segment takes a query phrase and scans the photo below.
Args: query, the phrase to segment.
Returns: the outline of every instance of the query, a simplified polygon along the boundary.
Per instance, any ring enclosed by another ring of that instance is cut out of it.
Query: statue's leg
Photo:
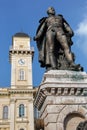
[[[61,34],[57,33],[57,39],[60,43],[62,48],[63,48],[64,52],[65,55],[67,60],[68,60],[69,63],[73,63],[73,58],[72,54],[68,45],[68,42],[66,36]]]
[[[54,50],[55,42],[54,44],[55,38],[55,32],[52,32],[51,30],[47,32],[46,37],[47,50],[49,54],[49,57],[52,70],[53,69],[57,69],[57,63],[56,60],[57,62],[55,55],[54,54]]]
[[[68,62],[71,67],[75,69],[73,70],[83,71],[83,67],[81,67],[78,63],[77,66],[74,62],[73,54],[70,50],[69,48],[67,39],[65,35],[57,35],[58,40],[60,43],[63,49]]]

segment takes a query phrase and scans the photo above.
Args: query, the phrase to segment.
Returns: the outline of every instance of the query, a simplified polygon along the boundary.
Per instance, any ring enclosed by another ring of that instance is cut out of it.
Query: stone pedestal
[[[44,129],[47,130],[76,130],[76,128],[81,121],[87,120],[87,75],[85,72],[81,72],[62,70],[51,70],[44,74],[42,82],[38,89],[38,90],[35,101],[35,106],[38,108],[39,112],[39,118],[44,120]]]

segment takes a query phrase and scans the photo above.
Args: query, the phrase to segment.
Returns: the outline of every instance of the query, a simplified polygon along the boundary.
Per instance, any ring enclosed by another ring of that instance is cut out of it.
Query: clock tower
[[[11,88],[19,89],[24,88],[31,89],[32,87],[32,62],[34,51],[34,49],[30,47],[30,38],[27,34],[23,33],[17,33],[13,36],[12,41],[12,47],[10,49],[10,53],[9,51],[10,56],[11,68]]]
[[[11,66],[11,88],[9,90],[10,97],[9,104],[9,110],[11,114],[10,119],[11,120],[10,125],[10,130],[34,130],[34,117],[33,100],[34,100],[33,97],[35,91],[33,87],[32,78],[32,62],[34,51],[34,49],[30,47],[30,38],[27,34],[23,33],[16,33],[12,38],[12,47],[10,49],[9,54]]]

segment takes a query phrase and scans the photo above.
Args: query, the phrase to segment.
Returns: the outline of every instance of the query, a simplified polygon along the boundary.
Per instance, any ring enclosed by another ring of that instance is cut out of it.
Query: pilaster
[[[11,122],[10,123],[10,130],[15,130],[15,100],[14,99],[10,99],[10,116],[11,114],[10,118]]]
[[[16,72],[16,68],[15,61],[15,57],[16,56],[12,55],[11,62],[12,66],[11,64],[11,87],[14,88],[15,88],[16,78],[16,74],[15,76]]]
[[[28,112],[29,118],[29,127],[28,125],[29,130],[34,130],[34,114],[33,101],[33,96],[31,100],[30,98],[28,101],[29,103],[28,107],[28,111],[29,113]]]

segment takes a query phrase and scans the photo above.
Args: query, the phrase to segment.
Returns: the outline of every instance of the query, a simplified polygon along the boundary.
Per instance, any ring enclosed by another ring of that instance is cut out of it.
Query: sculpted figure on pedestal
[[[56,15],[55,9],[53,7],[49,7],[47,11],[48,17],[44,17],[39,21],[40,23],[37,30],[36,35],[34,38],[34,39],[37,43],[37,45],[39,53],[39,61],[41,65],[41,67],[45,67],[47,70],[54,69],[65,69],[81,71],[84,69],[78,64],[77,66],[74,62],[75,58],[74,52],[73,54],[71,51],[71,46],[73,43],[71,39],[74,34],[73,31],[62,15]]]

